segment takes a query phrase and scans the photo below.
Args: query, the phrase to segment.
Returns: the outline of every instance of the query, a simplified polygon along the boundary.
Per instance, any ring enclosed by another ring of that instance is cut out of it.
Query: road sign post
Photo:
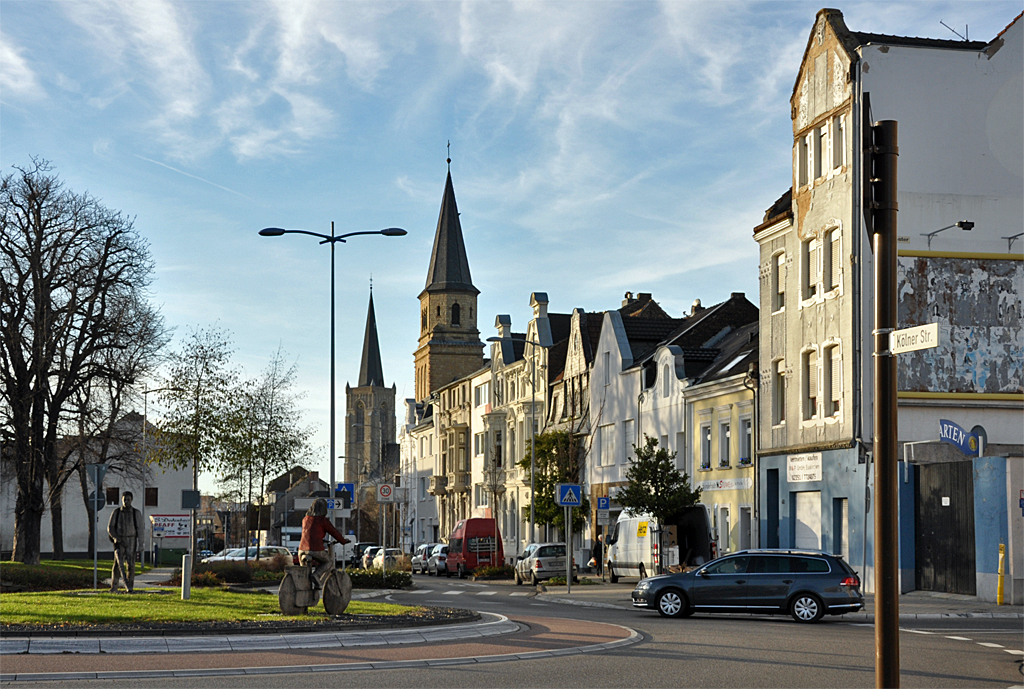
[[[98,463],[86,465],[88,477],[93,481],[95,490],[90,496],[90,501],[93,508],[93,517],[95,521],[95,526],[93,530],[94,570],[94,590],[98,588],[98,568],[97,535],[99,523],[99,512],[105,504],[105,498],[100,502],[102,480],[108,468],[106,464]]]
[[[566,537],[566,565],[567,593],[571,593],[572,573],[572,508],[582,506],[582,489],[580,484],[556,484],[556,503],[565,508]]]

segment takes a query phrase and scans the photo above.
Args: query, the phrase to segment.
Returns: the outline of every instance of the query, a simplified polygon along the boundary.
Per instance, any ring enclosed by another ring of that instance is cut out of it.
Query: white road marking
[[[926,635],[930,635],[934,634],[934,632],[912,629],[902,629],[900,630],[912,633]]]
[[[406,592],[407,594],[412,595],[423,594],[434,593],[434,590],[428,590],[430,589],[426,590],[415,590]]]
[[[496,595],[497,591],[480,591],[482,592],[477,592],[476,595],[481,596],[489,596]]]
[[[1004,651],[1010,654],[1017,655],[1024,655],[1024,650],[1010,649],[1004,649]]]
[[[547,604],[539,603],[533,603],[529,605],[531,605],[533,606],[548,607]]]
[[[996,648],[1005,648],[1003,645],[989,642],[976,642],[977,644],[985,647]]]
[[[530,594],[527,592],[514,592],[509,594],[511,596],[527,596]]]
[[[455,590],[451,591],[447,591],[441,594],[444,595],[459,595],[465,592],[463,591],[458,590]]]
[[[953,640],[968,641],[972,641],[972,639],[958,636],[946,636],[945,638]]]

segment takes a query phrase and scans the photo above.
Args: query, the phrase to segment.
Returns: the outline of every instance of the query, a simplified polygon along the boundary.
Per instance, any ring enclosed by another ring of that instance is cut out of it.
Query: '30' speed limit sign
[[[393,484],[387,483],[379,484],[378,491],[378,502],[393,502],[394,488]]]

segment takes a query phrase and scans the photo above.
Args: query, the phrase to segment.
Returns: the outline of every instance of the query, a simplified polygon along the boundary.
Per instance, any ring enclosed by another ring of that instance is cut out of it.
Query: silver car
[[[566,577],[566,543],[541,543],[529,545],[523,553],[517,557],[514,573],[514,579],[517,586],[527,581],[534,585],[541,581],[555,577]],[[577,577],[577,569],[574,561],[572,567],[574,582]]]
[[[413,573],[428,574],[427,568],[428,561],[433,550],[439,544],[435,543],[426,543],[418,546],[411,559],[411,568]]]
[[[443,570],[446,576],[451,576],[447,571],[446,563],[448,548],[447,544],[438,544],[433,549],[427,561],[427,574],[431,574],[437,576],[441,576]]]

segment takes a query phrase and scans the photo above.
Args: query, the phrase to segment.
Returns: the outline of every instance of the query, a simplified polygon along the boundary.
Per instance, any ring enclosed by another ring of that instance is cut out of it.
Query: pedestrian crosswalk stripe
[[[464,593],[464,591],[458,590],[453,590],[451,591],[447,591],[442,594],[443,595],[459,595],[463,593]]]
[[[411,595],[420,594],[425,594],[432,593],[435,591],[433,590],[428,589],[426,590],[418,590],[408,591],[407,593]]]
[[[511,596],[527,596],[530,594],[527,592],[514,592],[509,594]]]
[[[978,645],[981,645],[985,647],[996,648],[1004,648],[1004,646],[999,644],[987,642],[977,642]]]
[[[489,596],[496,595],[497,591],[481,591],[476,594],[476,595],[481,596]]]
[[[953,640],[970,641],[973,639],[957,636],[946,636],[945,638]]]
[[[1005,652],[1015,655],[1024,655],[1024,650],[1010,649],[1004,649]]]

